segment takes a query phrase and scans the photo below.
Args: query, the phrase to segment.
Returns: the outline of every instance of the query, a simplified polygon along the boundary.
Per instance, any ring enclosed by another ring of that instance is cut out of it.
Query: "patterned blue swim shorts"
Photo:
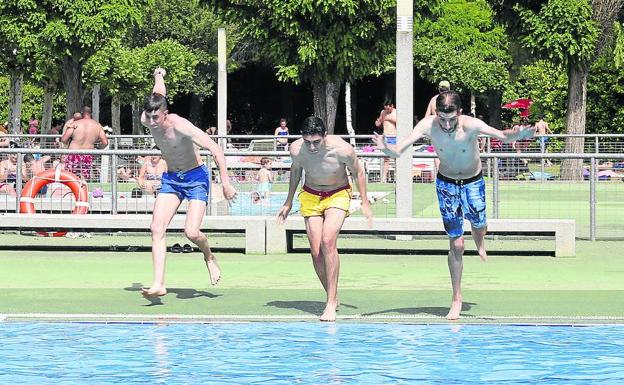
[[[462,236],[464,232],[463,223],[464,218],[470,221],[473,227],[478,228],[484,228],[487,224],[486,217],[485,183],[481,172],[475,176],[467,179],[457,180],[450,178],[438,173],[436,181],[436,188],[439,206],[445,229],[449,237],[453,238],[457,238]]]

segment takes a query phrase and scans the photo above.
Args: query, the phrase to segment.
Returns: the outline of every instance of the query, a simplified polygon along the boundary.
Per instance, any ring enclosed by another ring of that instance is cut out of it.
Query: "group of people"
[[[389,157],[396,158],[422,137],[430,138],[440,160],[435,184],[441,216],[449,241],[448,264],[452,288],[451,303],[447,318],[451,320],[459,319],[463,301],[461,289],[464,247],[464,218],[470,222],[474,241],[481,259],[488,260],[484,240],[487,228],[485,188],[479,155],[479,135],[485,135],[506,142],[526,140],[535,134],[536,127],[518,126],[502,131],[488,125],[479,119],[463,114],[461,96],[447,88],[433,98],[425,117],[417,123],[409,136],[397,142],[396,111],[390,100],[374,124],[383,128],[383,134],[374,134],[375,146]],[[150,286],[142,289],[142,294],[147,297],[167,295],[165,281],[166,229],[183,200],[188,200],[184,234],[201,251],[213,286],[221,279],[221,270],[205,236],[200,230],[211,186],[210,170],[201,160],[199,149],[209,150],[217,165],[224,199],[233,200],[238,194],[230,183],[225,157],[221,148],[208,134],[184,118],[168,112],[164,77],[167,71],[158,67],[154,72],[154,89],[144,104],[141,123],[148,128],[162,155],[146,158],[140,170],[138,183],[148,191],[159,185],[160,191],[156,198],[150,227],[152,238],[153,281]],[[281,149],[288,149],[292,161],[288,192],[285,202],[276,215],[277,222],[285,222],[291,211],[296,193],[300,202],[300,213],[304,218],[314,270],[326,293],[326,303],[320,321],[334,321],[339,304],[338,281],[340,267],[337,240],[345,219],[349,216],[352,198],[352,183],[356,185],[361,199],[360,209],[367,221],[372,224],[372,210],[368,199],[364,169],[352,145],[338,136],[328,134],[324,123],[319,117],[310,116],[303,121],[300,138],[291,143],[286,139],[278,142]],[[100,124],[91,118],[90,109],[85,108],[65,124],[61,141],[71,149],[90,149],[107,146],[108,140]],[[0,191],[7,191],[10,181],[15,180],[17,156],[12,155],[0,163]],[[270,190],[272,179],[270,158],[261,158],[257,194],[264,198]],[[65,162],[67,169],[87,179],[84,169],[90,169],[93,158],[88,155],[67,155]],[[23,177],[28,178],[45,168],[49,156],[36,160],[26,156]],[[288,136],[286,121],[281,120],[275,136]],[[305,173],[304,183],[297,195],[299,185]]]
[[[464,217],[470,221],[474,240],[481,258],[485,261],[487,257],[484,241],[487,224],[485,213],[485,184],[482,176],[478,148],[479,135],[486,135],[508,142],[531,138],[536,130],[532,127],[518,128],[501,131],[489,126],[481,120],[462,114],[462,103],[459,94],[449,91],[438,95],[435,102],[435,113],[419,121],[409,136],[398,142],[383,135],[376,134],[374,140],[377,147],[390,157],[397,157],[421,137],[428,137],[438,152],[440,163],[436,186],[441,215],[449,240],[448,263],[452,286],[452,297],[447,319],[458,319],[462,308],[461,282],[464,250],[463,229]],[[314,269],[326,293],[326,305],[320,317],[320,321],[334,321],[339,303],[337,292],[340,263],[337,247],[337,239],[343,224],[350,211],[352,192],[351,181],[356,185],[362,198],[361,211],[365,218],[372,224],[372,213],[367,194],[364,170],[351,145],[338,136],[327,134],[325,124],[319,117],[305,118],[301,128],[301,137],[288,145],[292,161],[288,193],[285,202],[277,214],[278,223],[285,221],[289,215],[302,177],[305,173],[304,183],[298,195],[301,214],[304,218]],[[154,87],[144,106],[141,122],[149,128],[167,163],[167,171],[163,174],[161,191],[156,200],[151,227],[152,239],[153,280],[150,287],[142,289],[142,294],[147,297],[167,295],[165,282],[166,228],[183,199],[189,201],[184,235],[202,251],[212,284],[217,284],[222,274],[205,236],[200,230],[210,186],[209,170],[197,160],[198,147],[210,150],[218,166],[224,199],[235,200],[237,193],[230,183],[223,151],[209,135],[182,117],[168,112],[164,79],[166,71],[158,67],[154,72]],[[382,126],[387,116],[382,113],[378,121]]]

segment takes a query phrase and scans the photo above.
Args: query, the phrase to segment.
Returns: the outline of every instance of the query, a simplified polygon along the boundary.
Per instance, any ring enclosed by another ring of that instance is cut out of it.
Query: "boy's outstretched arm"
[[[166,71],[162,68],[159,67],[154,70],[154,81],[155,81],[153,89],[153,93],[159,94],[165,96],[166,96],[166,87],[164,81],[164,76],[166,75]]]

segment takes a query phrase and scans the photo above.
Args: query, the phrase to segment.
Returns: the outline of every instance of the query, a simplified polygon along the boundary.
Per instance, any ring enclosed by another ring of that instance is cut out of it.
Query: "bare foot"
[[[456,320],[460,318],[460,314],[462,307],[462,301],[460,300],[453,300],[449,311],[446,317],[449,320]]]
[[[482,261],[486,262],[488,259],[487,253],[484,245],[481,245],[478,249],[478,253]]]
[[[165,287],[162,287],[154,286],[151,288],[141,288],[141,292],[144,297],[158,297],[163,296],[167,294],[167,291]]]
[[[337,304],[332,304],[328,303],[325,308],[323,314],[319,317],[320,321],[329,322],[334,322],[336,319],[336,310]]]
[[[214,255],[211,255],[211,257],[204,257],[204,260],[208,269],[210,277],[210,280],[212,285],[216,285],[219,281],[221,276],[221,271],[214,257]]]

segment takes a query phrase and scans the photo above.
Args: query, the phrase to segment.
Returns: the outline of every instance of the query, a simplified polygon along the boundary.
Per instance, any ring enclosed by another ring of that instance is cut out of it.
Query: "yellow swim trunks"
[[[352,193],[351,186],[347,184],[347,185],[331,191],[318,191],[304,185],[303,188],[298,197],[301,204],[300,211],[303,217],[319,216],[323,216],[325,211],[330,208],[337,208],[346,211],[348,217],[349,213],[350,204]]]

